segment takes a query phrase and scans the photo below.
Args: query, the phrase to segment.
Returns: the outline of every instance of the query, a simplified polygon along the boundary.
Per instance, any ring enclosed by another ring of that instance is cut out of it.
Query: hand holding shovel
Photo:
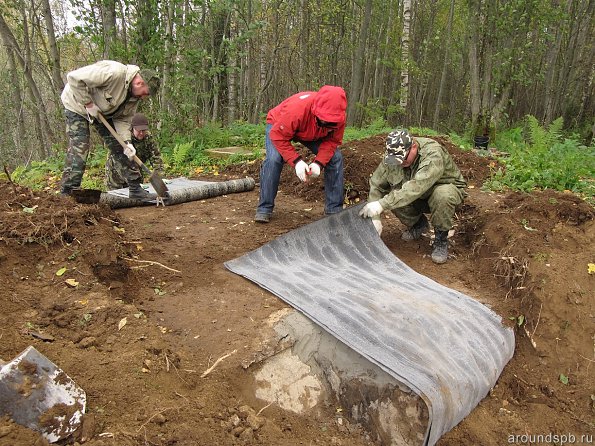
[[[142,161],[134,154],[132,160],[138,164],[144,172],[148,174],[150,182],[159,197],[164,198],[168,197],[168,189],[162,178],[161,178],[157,172],[150,171]],[[101,113],[97,113],[97,117],[112,135],[120,144],[125,152],[130,150],[127,143],[122,138],[112,127]]]

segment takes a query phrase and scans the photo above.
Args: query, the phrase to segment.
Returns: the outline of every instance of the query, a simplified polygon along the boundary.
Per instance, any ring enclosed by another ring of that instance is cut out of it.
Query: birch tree
[[[401,72],[400,106],[405,113],[407,109],[409,100],[409,45],[411,21],[411,0],[403,0],[403,28],[401,40],[401,52],[402,56],[401,61],[402,67]]]

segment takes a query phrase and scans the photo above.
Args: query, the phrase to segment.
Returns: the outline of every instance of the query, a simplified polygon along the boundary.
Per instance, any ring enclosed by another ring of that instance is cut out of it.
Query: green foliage
[[[253,147],[257,146],[260,147],[264,146],[264,124],[257,125],[248,123],[241,121],[235,121],[228,129],[230,133],[230,139],[237,145]]]
[[[424,127],[410,127],[409,130],[412,134],[417,135],[429,136],[429,137],[442,135],[443,134],[433,129]]]
[[[389,133],[393,128],[388,126],[387,122],[383,118],[378,118],[373,121],[367,126],[359,128],[353,127],[346,127],[344,135],[344,141],[356,140],[365,138],[385,133]]]
[[[501,150],[511,153],[525,148],[525,141],[523,135],[523,129],[520,127],[515,127],[510,129],[509,129],[498,132],[495,146],[503,149]]]
[[[561,135],[561,131],[563,126],[563,118],[560,117],[551,123],[548,129],[542,127],[534,116],[528,115],[526,121],[529,134],[528,137],[532,147],[536,150],[543,151],[552,146],[555,142],[559,140]]]
[[[469,138],[465,137],[466,136],[461,136],[453,132],[452,132],[450,133],[449,134],[449,138],[453,144],[460,148],[460,149],[468,151],[472,149],[473,145],[469,143]]]
[[[11,176],[14,181],[31,189],[36,190],[47,188],[58,190],[60,186],[60,182],[64,163],[64,154],[60,154],[49,158],[43,161],[34,161],[28,166],[19,166],[13,171]],[[97,146],[90,154],[87,160],[86,168],[81,187],[92,189],[104,189],[105,171],[106,149],[101,146]]]
[[[561,118],[554,121],[547,129],[540,126],[535,118],[531,116],[527,118],[528,141],[520,141],[521,129],[512,129],[500,137],[498,147],[503,151],[508,152],[510,156],[499,159],[506,168],[497,170],[484,186],[492,190],[500,190],[507,188],[515,190],[530,191],[536,189],[552,189],[560,191],[569,190],[582,195],[591,201],[595,195],[595,146],[588,147],[583,145],[574,137],[562,139],[561,132],[563,123]]]
[[[255,158],[260,156],[260,150],[264,145],[264,125],[256,125],[238,121],[229,126],[224,128],[217,124],[209,124],[203,127],[195,129],[192,134],[184,138],[178,138],[172,143],[173,147],[165,145],[161,148],[162,155],[166,164],[171,171],[180,174],[188,175],[193,173],[198,166],[207,171],[229,164]],[[222,159],[212,159],[207,155],[206,150],[216,148],[230,147],[239,146],[253,150],[253,155],[236,155]]]
[[[582,195],[595,204],[595,145],[585,146],[579,142],[580,138],[576,135],[562,136],[562,119],[555,120],[548,128],[542,128],[534,117],[528,117],[525,126],[499,131],[496,146],[508,155],[499,158],[504,167],[495,171],[483,187],[493,190],[510,189],[528,191],[535,189],[569,190]],[[240,121],[225,128],[215,123],[194,129],[191,134],[180,136],[166,136],[160,140],[160,147],[168,175],[180,175],[193,176],[201,172],[215,172],[224,166],[263,157],[264,137],[264,124],[255,125]],[[58,189],[63,167],[63,154],[40,162],[32,162],[29,167],[20,166],[11,174],[14,180],[33,189],[49,188]],[[82,187],[94,189],[104,189],[106,149],[100,146],[94,149],[89,157]],[[360,139],[387,133],[394,129],[380,117],[364,128],[346,127],[344,141]],[[250,155],[239,155],[218,159],[209,158],[206,149],[239,146],[253,150]],[[453,143],[464,149],[469,149],[468,140],[452,132],[449,136]],[[438,135],[433,129],[412,127],[411,132],[420,135]]]
[[[180,165],[184,163],[190,159],[190,154],[194,146],[194,142],[192,141],[190,142],[177,144],[173,149],[171,156],[171,161],[176,165]]]
[[[18,166],[11,174],[13,181],[26,186],[34,190],[38,190],[42,189],[48,185],[48,180],[60,171],[63,165],[63,161],[56,157],[57,158],[51,158],[45,161],[34,161],[28,166]]]

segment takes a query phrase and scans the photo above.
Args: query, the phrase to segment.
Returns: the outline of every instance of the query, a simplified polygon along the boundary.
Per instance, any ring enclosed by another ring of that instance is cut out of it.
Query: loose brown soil
[[[332,400],[301,416],[255,399],[251,369],[240,366],[258,352],[265,319],[286,305],[265,290],[225,270],[223,263],[259,246],[286,232],[323,217],[322,180],[300,185],[291,169],[285,167],[273,221],[266,226],[252,223],[259,190],[167,207],[145,207],[112,211],[102,207],[76,204],[70,199],[32,191],[4,182],[0,183],[0,359],[9,360],[32,344],[87,391],[88,402],[86,424],[75,440],[92,446],[173,445],[372,445],[375,439],[355,425],[337,422],[337,406]],[[588,274],[588,263],[595,263],[593,208],[573,195],[553,192],[493,194],[480,189],[495,162],[447,145],[470,184],[469,198],[459,211],[448,264],[435,266],[430,259],[430,239],[407,243],[400,241],[401,224],[392,215],[386,216],[382,239],[396,255],[416,270],[441,283],[465,293],[492,307],[516,332],[516,352],[495,387],[467,418],[439,441],[440,446],[524,444],[522,435],[574,435],[577,439],[593,433],[595,418],[594,360],[595,274]],[[346,188],[352,202],[366,199],[368,177],[379,162],[384,137],[376,137],[344,145]],[[5,419],[0,419],[0,446],[45,444],[38,435]],[[218,177],[258,176],[259,161],[234,167]],[[220,358],[233,351],[204,378],[200,376]]]

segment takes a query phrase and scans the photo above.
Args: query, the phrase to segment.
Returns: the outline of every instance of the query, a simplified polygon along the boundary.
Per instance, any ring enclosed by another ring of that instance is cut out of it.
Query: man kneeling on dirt
[[[132,128],[131,137],[132,135],[131,144],[135,147],[137,156],[144,164],[149,165],[155,170],[159,172],[163,172],[163,163],[160,152],[156,143],[149,132],[148,120],[144,114],[140,113],[136,113],[132,118],[131,123]],[[108,155],[105,166],[106,170],[106,181],[108,190],[120,189],[128,187],[125,172],[120,170],[121,166],[117,161],[111,152]]]
[[[453,226],[455,208],[462,203],[466,195],[466,182],[446,149],[436,141],[428,138],[413,138],[407,130],[396,130],[388,134],[386,141],[386,148],[383,160],[370,178],[370,189],[368,202],[359,213],[360,216],[372,218],[378,234],[382,233],[381,213],[386,210],[391,210],[408,229],[402,233],[401,238],[406,241],[418,240],[429,227],[428,221],[424,213],[431,213],[431,221],[435,231],[435,238],[431,257],[434,262],[441,264],[447,262],[448,252],[448,232]]]
[[[65,195],[71,194],[72,190],[80,187],[89,151],[90,130],[89,123],[93,123],[96,129],[108,147],[120,171],[124,173],[129,189],[129,198],[149,200],[156,198],[156,194],[150,194],[141,187],[142,176],[138,167],[133,160],[136,151],[134,146],[130,143],[131,137],[130,131],[131,119],[136,111],[139,101],[151,94],[148,83],[159,80],[151,70],[142,70],[136,65],[125,65],[115,61],[103,60],[91,65],[80,68],[67,74],[67,82],[61,97],[64,106],[69,140],[62,180],[61,193]],[[98,119],[99,112],[105,116],[106,120],[128,144],[125,150]]]
[[[309,176],[316,179],[324,168],[325,186],[325,214],[332,214],[342,211],[344,198],[343,157],[338,147],[342,142],[345,127],[347,102],[345,91],[341,87],[325,85],[317,92],[308,91],[294,94],[268,112],[265,134],[265,144],[266,154],[260,170],[260,198],[254,221],[260,223],[268,223],[271,218],[283,166],[285,162],[293,167],[300,181],[307,182]],[[316,156],[310,164],[305,162],[292,144],[292,141],[301,142]]]

